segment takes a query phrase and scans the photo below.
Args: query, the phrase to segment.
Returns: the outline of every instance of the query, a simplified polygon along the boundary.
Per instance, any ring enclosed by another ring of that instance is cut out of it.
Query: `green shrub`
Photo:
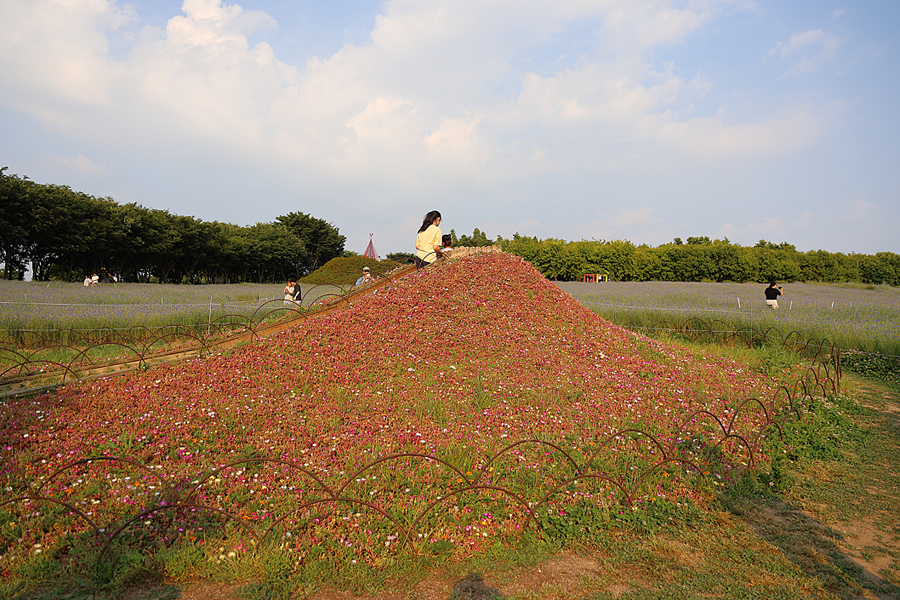
[[[374,278],[380,277],[401,265],[400,263],[390,260],[379,261],[361,256],[334,258],[299,282],[310,284],[329,284],[343,286],[352,286],[362,273],[363,267],[369,267]]]
[[[843,369],[851,372],[896,386],[900,386],[900,357],[856,351],[846,351],[841,353],[841,364]]]

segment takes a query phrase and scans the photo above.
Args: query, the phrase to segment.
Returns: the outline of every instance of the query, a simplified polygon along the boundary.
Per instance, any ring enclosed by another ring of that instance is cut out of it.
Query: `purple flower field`
[[[557,285],[591,310],[617,321],[635,313],[653,313],[661,320],[682,320],[694,316],[710,320],[718,319],[733,323],[753,324],[762,328],[775,327],[785,332],[798,331],[809,337],[838,341],[843,347],[900,354],[900,288],[843,284],[784,284],[784,294],[779,300],[780,308],[776,311],[765,306],[763,292],[765,284],[651,282],[611,282],[596,284],[561,282]]]

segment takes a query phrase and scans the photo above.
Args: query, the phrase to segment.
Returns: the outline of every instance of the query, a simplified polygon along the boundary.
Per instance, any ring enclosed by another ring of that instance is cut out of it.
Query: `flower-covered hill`
[[[493,448],[502,441],[542,435],[586,443],[618,428],[635,426],[664,438],[673,434],[688,413],[703,409],[726,418],[742,398],[771,396],[775,383],[737,364],[720,359],[701,359],[685,350],[642,337],[598,318],[545,279],[529,263],[509,254],[487,254],[434,265],[328,316],[308,319],[293,329],[220,355],[106,380],[74,385],[42,398],[11,402],[2,407],[2,436],[8,446],[50,464],[103,452],[123,453],[189,476],[236,455],[258,454],[302,461],[325,471],[364,456],[414,447],[431,453],[452,445]]]
[[[24,480],[44,482],[40,492],[53,497],[54,512],[44,514],[44,524],[29,530],[32,542],[51,548],[63,531],[87,527],[61,506],[81,507],[86,517],[100,523],[115,523],[180,496],[171,490],[190,490],[190,499],[249,521],[269,521],[321,496],[351,495],[386,514],[423,509],[440,496],[462,501],[452,486],[482,484],[513,491],[526,501],[538,503],[571,473],[572,461],[584,459],[604,479],[590,479],[592,489],[567,487],[565,501],[617,502],[629,476],[645,487],[639,474],[656,469],[659,447],[618,432],[637,428],[669,447],[715,442],[722,434],[709,414],[734,424],[736,432],[751,442],[760,428],[760,414],[741,407],[746,398],[771,398],[776,383],[733,362],[708,358],[637,335],[598,318],[541,276],[529,263],[509,254],[486,254],[438,263],[329,314],[305,320],[296,327],[218,355],[99,381],[82,382],[36,398],[15,400],[0,406],[0,437],[8,459],[1,502],[21,493]],[[641,492],[653,498],[692,495],[694,485],[674,470],[668,479]],[[454,517],[455,528],[446,539],[476,547],[475,531],[507,526],[486,516],[477,526]],[[397,535],[397,521],[387,529],[359,529],[357,542],[368,548],[382,547]],[[413,453],[443,459],[459,469],[451,472],[426,457],[377,460],[394,453]],[[130,460],[73,465],[77,460],[99,456]],[[516,441],[540,439],[514,448],[492,463],[489,458]],[[523,514],[520,508],[502,508],[510,523]],[[8,505],[30,511],[31,499]],[[322,534],[317,528],[307,541],[315,544]],[[263,462],[223,467],[249,459]],[[724,462],[743,460],[740,451]],[[328,527],[346,526],[339,518]]]

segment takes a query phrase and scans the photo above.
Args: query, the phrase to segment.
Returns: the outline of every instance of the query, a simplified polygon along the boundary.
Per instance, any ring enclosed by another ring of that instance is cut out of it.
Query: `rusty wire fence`
[[[835,347],[825,350],[807,345],[809,363],[802,377],[770,398],[748,398],[734,405],[725,417],[703,410],[686,415],[680,427],[666,436],[637,428],[621,429],[591,440],[522,439],[472,456],[407,452],[375,457],[348,472],[327,473],[297,461],[258,455],[236,459],[199,473],[168,472],[160,465],[108,454],[71,461],[44,473],[40,464],[21,464],[12,449],[0,448],[3,493],[0,497],[0,526],[7,528],[0,564],[30,553],[47,553],[99,586],[108,585],[116,572],[135,557],[190,546],[211,560],[229,560],[225,552],[238,539],[250,549],[270,545],[292,550],[301,561],[323,547],[375,564],[403,552],[425,553],[444,543],[466,544],[482,535],[503,536],[560,525],[572,508],[585,503],[608,510],[645,506],[657,499],[688,498],[722,484],[741,471],[758,467],[780,435],[784,423],[804,416],[808,402],[838,393],[840,382],[840,351]],[[222,543],[223,555],[210,549]]]

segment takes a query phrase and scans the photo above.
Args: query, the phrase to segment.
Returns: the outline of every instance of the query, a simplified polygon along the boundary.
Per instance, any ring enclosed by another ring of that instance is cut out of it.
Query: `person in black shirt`
[[[766,305],[774,309],[778,309],[778,298],[783,292],[783,288],[778,286],[773,280],[765,290]]]

